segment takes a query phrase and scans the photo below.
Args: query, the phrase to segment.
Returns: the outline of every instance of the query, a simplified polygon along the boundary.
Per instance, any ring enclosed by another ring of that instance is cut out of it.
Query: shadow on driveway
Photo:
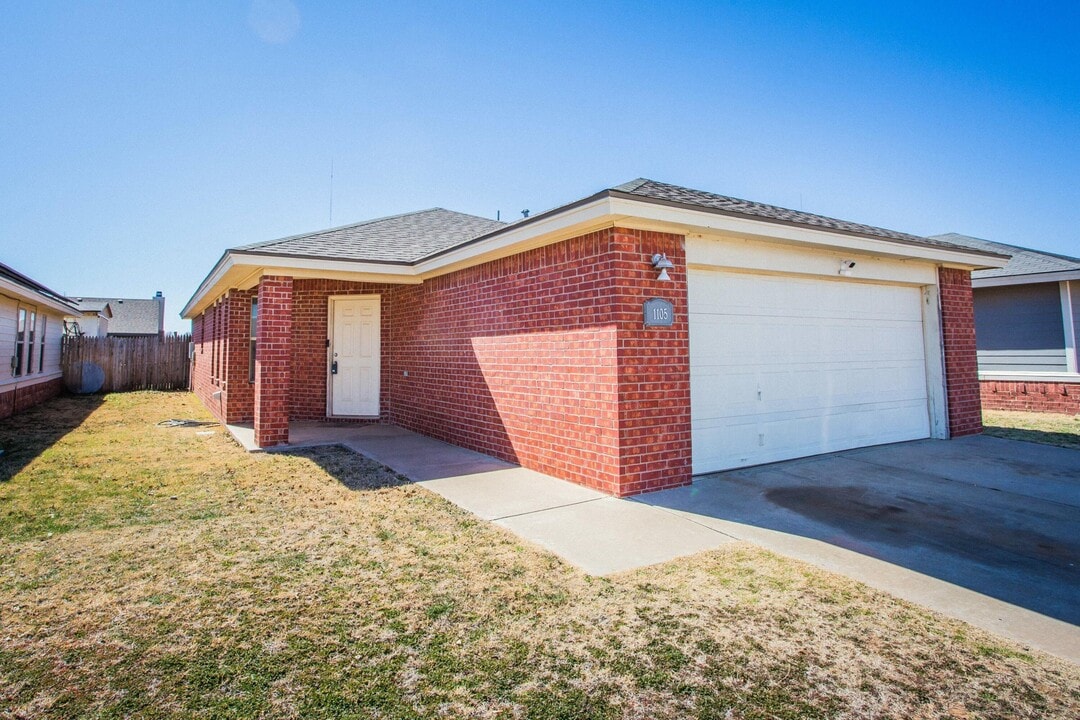
[[[695,514],[700,522],[749,540],[762,529],[820,541],[912,570],[1065,622],[1080,626],[1080,451],[979,436],[947,441],[922,441],[855,450],[819,457],[698,477],[692,486],[641,496],[648,504]]]

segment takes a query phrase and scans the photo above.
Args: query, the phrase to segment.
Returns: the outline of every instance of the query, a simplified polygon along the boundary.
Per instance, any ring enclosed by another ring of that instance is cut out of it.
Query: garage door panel
[[[723,275],[725,285],[707,287],[691,283],[687,290],[690,308],[700,308],[700,314],[747,316],[773,316],[783,318],[799,318],[832,317],[843,319],[903,320],[918,316],[921,311],[921,299],[918,292],[911,293],[914,288],[854,282],[828,281],[805,278],[717,272],[691,269],[691,274],[696,276]]]
[[[714,466],[738,467],[838,451],[866,445],[903,441],[925,436],[925,424],[912,418],[924,408],[923,402],[911,401],[903,404],[872,403],[835,413],[808,410],[779,413],[769,419],[754,415],[729,418],[725,420],[696,423],[692,434],[695,472],[715,471]],[[879,428],[884,423],[886,430]]]
[[[917,288],[693,270],[689,281],[691,388],[694,471],[700,473],[868,445],[929,436],[920,293]]]

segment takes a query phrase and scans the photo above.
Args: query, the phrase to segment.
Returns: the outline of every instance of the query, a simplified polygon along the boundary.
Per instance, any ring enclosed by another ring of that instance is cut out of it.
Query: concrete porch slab
[[[481,518],[495,522],[591,574],[603,575],[647,566],[735,542],[730,536],[667,510],[612,496],[394,426],[321,423],[291,423],[289,445],[266,449],[278,452],[323,445],[342,445],[388,467]],[[228,424],[227,429],[247,451],[257,451],[251,426]]]

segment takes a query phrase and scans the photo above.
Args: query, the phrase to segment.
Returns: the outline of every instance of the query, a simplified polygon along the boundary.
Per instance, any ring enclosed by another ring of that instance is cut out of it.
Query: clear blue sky
[[[1080,2],[955,3],[791,2],[313,2],[281,0],[194,2],[0,2],[0,260],[59,291],[74,295],[167,296],[167,330],[188,329],[176,315],[225,248],[330,226],[330,166],[334,163],[333,225],[435,205],[487,216],[538,211],[640,176],[920,234],[953,231],[1080,256]]]

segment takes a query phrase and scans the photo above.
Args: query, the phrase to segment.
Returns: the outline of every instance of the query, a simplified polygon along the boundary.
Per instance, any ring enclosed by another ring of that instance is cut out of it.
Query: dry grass
[[[1062,447],[1080,449],[1080,415],[1010,411],[997,411],[987,410],[982,414],[986,434],[1002,438],[1034,442]]]
[[[62,399],[0,424],[0,601],[0,717],[211,717],[800,718],[1075,717],[1080,703],[1078,667],[1021,648],[828,573],[743,545],[605,579],[593,579],[348,451],[332,448],[287,455],[246,455],[218,428],[158,428],[160,419],[208,417],[189,394],[110,395],[100,406],[86,398]]]

